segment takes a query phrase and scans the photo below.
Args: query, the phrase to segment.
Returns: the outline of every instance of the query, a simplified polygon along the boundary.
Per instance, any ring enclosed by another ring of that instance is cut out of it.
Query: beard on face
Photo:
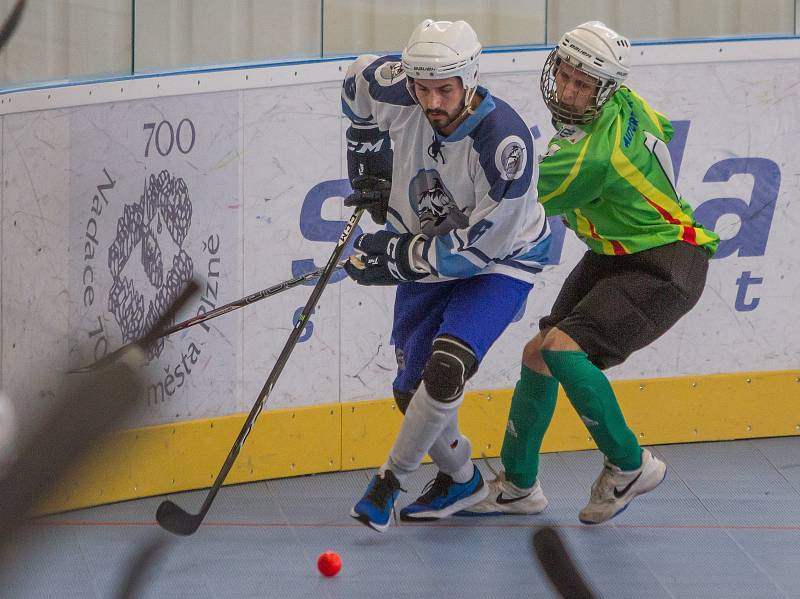
[[[430,109],[425,111],[429,118],[444,117],[449,117],[448,113],[445,111],[437,109]]]
[[[445,111],[437,109],[430,109],[425,111],[426,116],[431,124],[438,130],[444,129],[452,123],[456,116],[452,116]],[[434,119],[442,119],[435,122]]]

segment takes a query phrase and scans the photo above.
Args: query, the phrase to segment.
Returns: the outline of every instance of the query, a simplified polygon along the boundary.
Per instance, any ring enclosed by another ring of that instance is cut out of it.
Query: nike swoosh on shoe
[[[502,491],[496,498],[496,503],[502,505],[511,504],[521,500],[525,499],[531,495],[531,492],[521,497],[513,498],[507,498],[509,499],[503,497]]]
[[[641,476],[643,472],[640,472],[632,481],[621,490],[620,490],[615,487],[613,491],[615,498],[619,499],[626,495],[630,489]]]

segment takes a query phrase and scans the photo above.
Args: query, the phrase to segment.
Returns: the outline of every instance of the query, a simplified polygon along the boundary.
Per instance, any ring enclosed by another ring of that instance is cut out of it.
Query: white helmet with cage
[[[402,53],[402,67],[407,78],[409,90],[416,101],[413,85],[413,79],[445,79],[459,76],[466,91],[465,98],[465,106],[473,97],[478,81],[478,59],[482,47],[473,28],[466,21],[436,21],[426,19],[416,27]]]
[[[557,120],[567,123],[587,124],[593,121],[597,116],[601,107],[621,85],[629,73],[631,60],[631,46],[629,40],[598,21],[589,21],[564,34],[545,62],[540,85],[545,102]],[[597,80],[596,90],[584,113],[578,114],[560,104],[555,79],[558,69],[567,66],[582,72]]]

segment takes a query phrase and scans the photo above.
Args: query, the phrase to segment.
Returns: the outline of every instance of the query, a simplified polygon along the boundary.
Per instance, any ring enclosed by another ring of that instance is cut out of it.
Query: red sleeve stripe
[[[613,249],[615,255],[626,255],[629,253],[620,242],[615,240],[609,240],[602,237],[598,234],[593,223],[590,220],[586,219],[590,229],[591,236],[599,241],[609,243]]]
[[[658,211],[662,218],[671,224],[676,225],[681,227],[681,232],[680,239],[693,245],[697,245],[695,227],[684,225],[664,208],[656,203],[642,193],[642,197],[654,208]]]

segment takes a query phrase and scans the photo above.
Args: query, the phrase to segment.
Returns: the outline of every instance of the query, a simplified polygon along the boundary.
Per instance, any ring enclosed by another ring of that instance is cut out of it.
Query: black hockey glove
[[[354,192],[345,200],[345,207],[361,207],[367,210],[374,221],[381,225],[385,224],[391,186],[393,155],[389,133],[382,131],[375,126],[358,126],[353,125],[346,130],[348,177]]]
[[[381,231],[374,234],[364,234],[355,239],[354,248],[363,256],[353,256],[345,265],[345,269],[349,276],[361,285],[393,285],[405,282],[415,281],[425,277],[429,273],[421,273],[412,268],[413,257],[412,253],[415,242],[419,239],[424,239],[423,235],[401,234],[393,233],[389,231]]]
[[[351,183],[353,191],[344,201],[344,207],[365,208],[375,223],[381,225],[385,224],[391,188],[391,181],[370,175],[356,176]]]

